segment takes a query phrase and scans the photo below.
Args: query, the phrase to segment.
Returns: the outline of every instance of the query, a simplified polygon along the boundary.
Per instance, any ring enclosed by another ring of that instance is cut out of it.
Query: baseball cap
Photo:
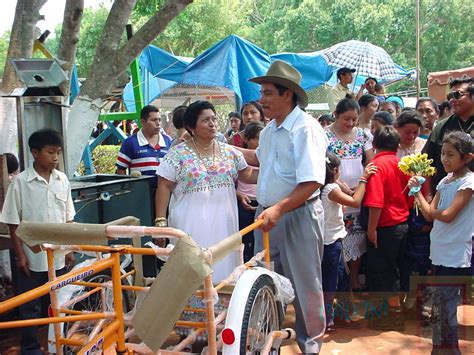
[[[336,75],[337,73],[337,78],[340,79],[340,76],[347,73],[354,73],[357,71],[354,69],[352,69],[345,67],[338,69]]]

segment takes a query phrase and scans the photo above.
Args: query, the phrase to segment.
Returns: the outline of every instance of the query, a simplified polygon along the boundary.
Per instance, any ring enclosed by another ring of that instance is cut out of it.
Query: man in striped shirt
[[[142,109],[140,114],[142,127],[138,133],[127,138],[123,143],[117,158],[116,166],[117,166],[116,174],[126,175],[128,169],[130,173],[134,171],[138,171],[143,175],[148,175],[156,177],[156,170],[160,163],[160,159],[164,157],[171,145],[171,138],[162,132],[161,128],[159,111],[157,107],[151,105],[147,105]],[[153,185],[156,186],[156,179]]]

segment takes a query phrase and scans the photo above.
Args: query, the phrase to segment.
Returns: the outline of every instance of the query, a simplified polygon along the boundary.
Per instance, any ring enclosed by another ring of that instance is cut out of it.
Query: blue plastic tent
[[[244,102],[246,102],[259,97],[259,85],[248,81],[252,77],[263,75],[267,70],[271,63],[271,59],[268,53],[246,40],[234,35],[230,35],[213,46],[194,59],[187,67],[180,82],[184,84],[188,84],[208,86],[218,86],[225,87],[231,90]]]
[[[208,49],[193,60],[175,56],[157,47],[150,45],[142,53],[139,60],[145,103],[149,103],[176,84],[183,84],[225,87],[233,91],[242,103],[259,98],[259,85],[247,81],[253,77],[263,75],[267,70],[271,62],[277,59],[286,61],[299,70],[302,75],[302,87],[307,91],[318,87],[324,83],[335,84],[334,80],[336,68],[328,65],[321,55],[321,51],[309,53],[282,53],[271,55],[250,42],[235,35],[230,35]],[[123,94],[127,110],[135,111],[132,83],[128,83]],[[411,73],[400,67],[400,79],[409,75]],[[356,86],[360,85],[360,80],[364,81],[366,77],[358,77]]]

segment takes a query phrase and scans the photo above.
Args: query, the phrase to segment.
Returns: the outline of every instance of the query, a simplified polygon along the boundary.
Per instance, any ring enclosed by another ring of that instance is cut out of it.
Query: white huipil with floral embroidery
[[[238,171],[245,169],[247,165],[241,153],[228,144],[216,142],[218,155],[202,158],[185,142],[172,147],[164,158],[157,170],[157,175],[176,183],[170,198],[168,222],[169,226],[180,229],[187,233],[202,247],[209,247],[217,243],[226,237],[238,231],[238,215],[235,184],[238,176]],[[226,278],[239,263],[240,258],[238,252],[234,252],[213,266],[213,282]]]

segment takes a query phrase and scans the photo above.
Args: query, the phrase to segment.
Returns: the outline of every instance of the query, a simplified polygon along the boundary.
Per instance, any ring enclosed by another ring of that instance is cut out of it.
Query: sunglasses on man
[[[462,97],[469,94],[469,92],[453,91],[454,92],[449,92],[447,96],[447,100],[455,99],[458,100]]]

